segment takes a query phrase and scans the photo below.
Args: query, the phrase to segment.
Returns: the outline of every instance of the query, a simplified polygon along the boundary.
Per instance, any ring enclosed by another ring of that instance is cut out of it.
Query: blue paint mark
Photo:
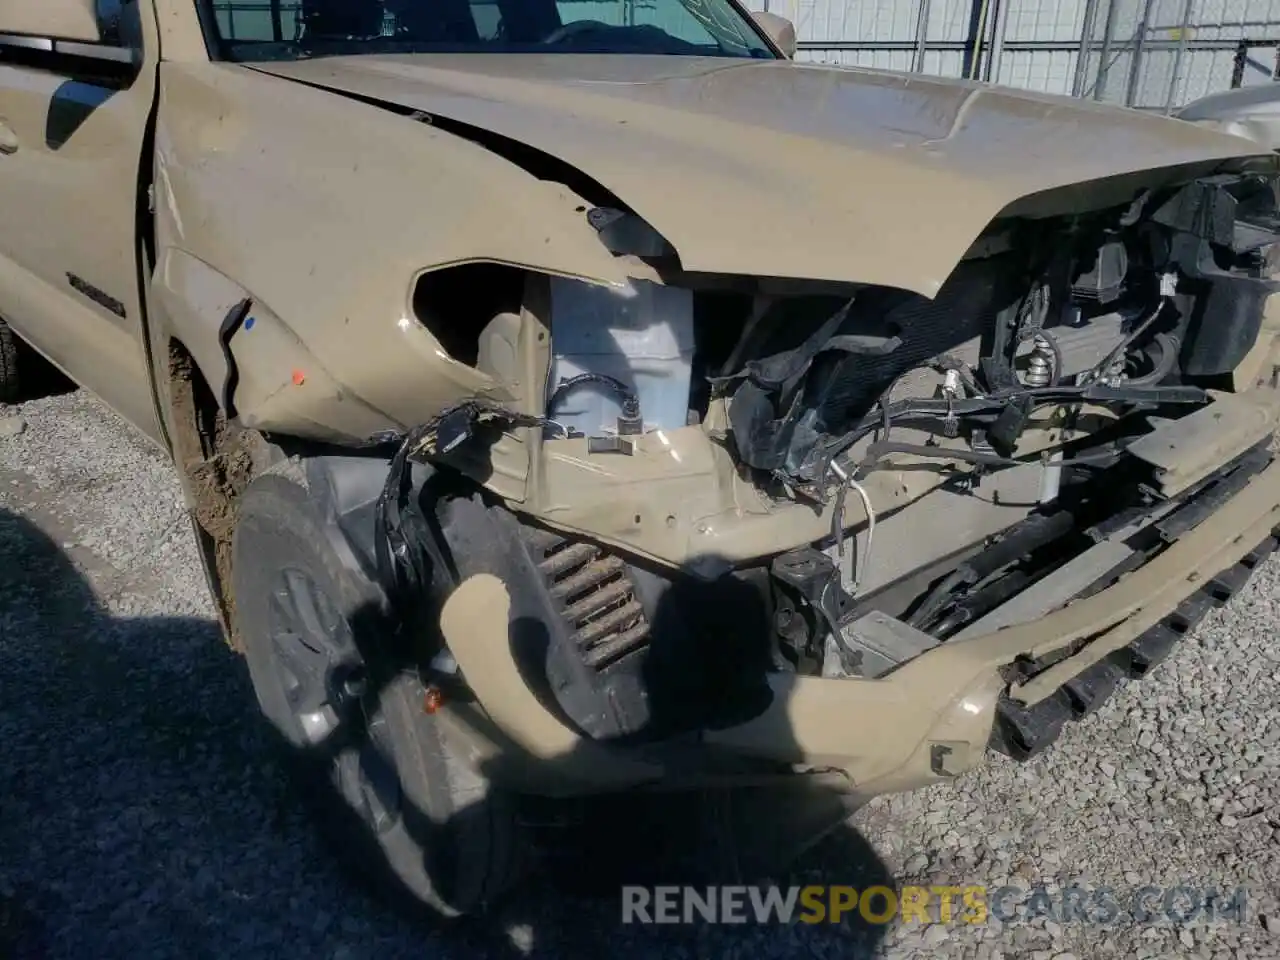
[[[256,320],[253,316],[249,316],[244,322],[243,327],[246,331],[251,330],[255,324]]]

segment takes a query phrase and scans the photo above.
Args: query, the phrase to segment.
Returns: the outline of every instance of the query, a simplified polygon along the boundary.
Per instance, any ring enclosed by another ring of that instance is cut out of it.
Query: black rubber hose
[[[1164,333],[1157,333],[1152,341],[1159,345],[1161,352],[1159,360],[1152,371],[1139,377],[1130,378],[1125,381],[1126,385],[1135,386],[1156,385],[1172,372],[1176,361],[1178,349],[1177,342],[1172,336]]]

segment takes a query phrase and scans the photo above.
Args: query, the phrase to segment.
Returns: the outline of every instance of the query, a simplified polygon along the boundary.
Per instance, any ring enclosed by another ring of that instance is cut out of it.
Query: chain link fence
[[[883,0],[869,4],[851,0],[754,0],[754,5],[795,21],[802,59],[977,79],[1047,92],[1080,96],[1164,113],[1210,92],[1276,79],[1280,37],[1280,3],[1275,0]]]

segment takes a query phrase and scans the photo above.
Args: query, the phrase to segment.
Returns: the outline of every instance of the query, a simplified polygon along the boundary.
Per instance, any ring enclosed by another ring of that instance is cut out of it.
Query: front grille
[[[637,598],[624,561],[593,544],[569,540],[547,531],[531,531],[531,552],[560,615],[566,623],[584,664],[596,672],[604,671],[645,647],[649,637],[649,623]]]

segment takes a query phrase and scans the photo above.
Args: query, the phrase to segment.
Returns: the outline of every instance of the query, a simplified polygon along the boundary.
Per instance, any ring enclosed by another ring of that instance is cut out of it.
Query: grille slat
[[[594,557],[596,549],[593,545],[585,543],[567,545],[553,553],[549,553],[539,566],[544,575],[555,581],[574,569],[586,563]]]
[[[600,669],[643,645],[648,639],[648,624],[642,621],[623,631],[615,634],[611,639],[592,648],[585,655],[586,664],[594,669]]]
[[[591,543],[576,543],[545,531],[530,530],[526,541],[532,549],[552,600],[558,606],[585,666],[598,673],[646,646],[649,636],[649,625],[642,606],[637,599],[624,560]]]
[[[602,585],[564,609],[564,615],[571,623],[578,624],[590,622],[592,618],[631,596],[632,590],[630,582],[624,577]]]
[[[633,598],[621,606],[588,623],[575,633],[575,639],[581,647],[585,648],[593,646],[612,633],[622,630],[629,630],[637,620],[643,617],[643,610]]]
[[[605,579],[621,575],[624,569],[624,563],[617,557],[607,557],[586,564],[578,571],[557,581],[551,589],[552,596],[559,600],[566,601],[598,584]]]

